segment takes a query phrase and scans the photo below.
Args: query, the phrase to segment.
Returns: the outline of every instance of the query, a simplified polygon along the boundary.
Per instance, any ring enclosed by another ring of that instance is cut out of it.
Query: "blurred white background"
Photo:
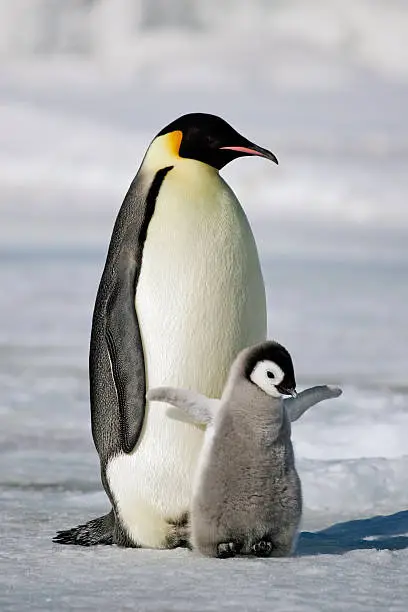
[[[105,244],[116,211],[150,139],[163,125],[184,112],[205,111],[222,115],[240,131],[277,153],[281,166],[273,170],[264,162],[238,161],[224,172],[239,194],[265,248],[285,251],[290,248],[368,256],[378,249],[388,256],[400,256],[407,232],[408,156],[408,4],[403,0],[209,0],[204,2],[181,0],[0,0],[0,170],[1,218],[0,237],[3,245],[56,243],[90,245]],[[267,217],[276,224],[289,217],[294,240],[289,248],[286,235],[263,236],[259,220]],[[326,229],[316,241],[316,226]],[[305,235],[304,223],[308,223],[310,234]]]

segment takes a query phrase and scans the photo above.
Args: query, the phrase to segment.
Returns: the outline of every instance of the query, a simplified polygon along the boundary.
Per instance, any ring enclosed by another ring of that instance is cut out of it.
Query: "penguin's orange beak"
[[[249,143],[250,146],[246,147],[247,146],[224,146],[219,149],[223,149],[235,151],[244,155],[253,155],[263,157],[272,161],[278,165],[278,160],[275,155],[271,152],[255,144]]]

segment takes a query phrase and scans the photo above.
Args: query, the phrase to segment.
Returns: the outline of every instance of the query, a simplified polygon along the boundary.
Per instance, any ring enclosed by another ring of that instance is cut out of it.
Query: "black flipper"
[[[144,244],[149,224],[154,212],[156,199],[163,181],[171,166],[158,171],[147,190],[142,176],[137,175],[125,198],[115,224],[103,273],[96,300],[92,325],[89,365],[92,425],[93,437],[103,468],[110,456],[121,451],[131,453],[137,442],[144,422],[146,384],[144,354],[135,305],[136,290],[141,268]]]
[[[113,510],[105,515],[92,520],[85,524],[66,530],[58,531],[56,536],[52,539],[54,543],[69,545],[91,546],[100,544],[103,545],[111,545],[113,542],[114,525],[115,523]]]
[[[98,291],[93,315],[89,359],[91,414],[93,439],[100,458],[103,485],[113,506],[115,502],[109,490],[105,471],[108,459],[121,451],[132,452],[137,442],[144,422],[146,383],[144,355],[135,305],[136,290],[141,268],[144,245],[150,221],[153,216],[158,193],[167,173],[171,170],[171,166],[158,170],[152,182],[147,182],[140,170],[131,185],[122,205],[115,223],[104,269]],[[110,513],[68,530],[59,531],[53,539],[54,543],[87,546],[113,543],[123,546],[136,546],[115,517],[113,508]]]

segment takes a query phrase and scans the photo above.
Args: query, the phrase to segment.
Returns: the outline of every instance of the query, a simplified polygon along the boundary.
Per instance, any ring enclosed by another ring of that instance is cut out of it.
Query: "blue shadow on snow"
[[[300,556],[324,554],[342,554],[350,551],[371,549],[378,550],[399,550],[408,548],[408,536],[404,535],[408,533],[408,510],[385,516],[377,516],[370,518],[339,523],[317,532],[304,532],[300,533],[295,555]]]

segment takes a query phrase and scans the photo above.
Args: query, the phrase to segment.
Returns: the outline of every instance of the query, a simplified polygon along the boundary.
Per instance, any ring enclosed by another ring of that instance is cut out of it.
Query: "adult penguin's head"
[[[204,113],[191,113],[182,116],[172,122],[160,131],[156,138],[166,136],[172,154],[181,158],[193,159],[207,164],[219,170],[234,159],[245,156],[261,156],[278,164],[276,156],[271,152],[253,143],[241,135],[224,120],[217,116]]]

